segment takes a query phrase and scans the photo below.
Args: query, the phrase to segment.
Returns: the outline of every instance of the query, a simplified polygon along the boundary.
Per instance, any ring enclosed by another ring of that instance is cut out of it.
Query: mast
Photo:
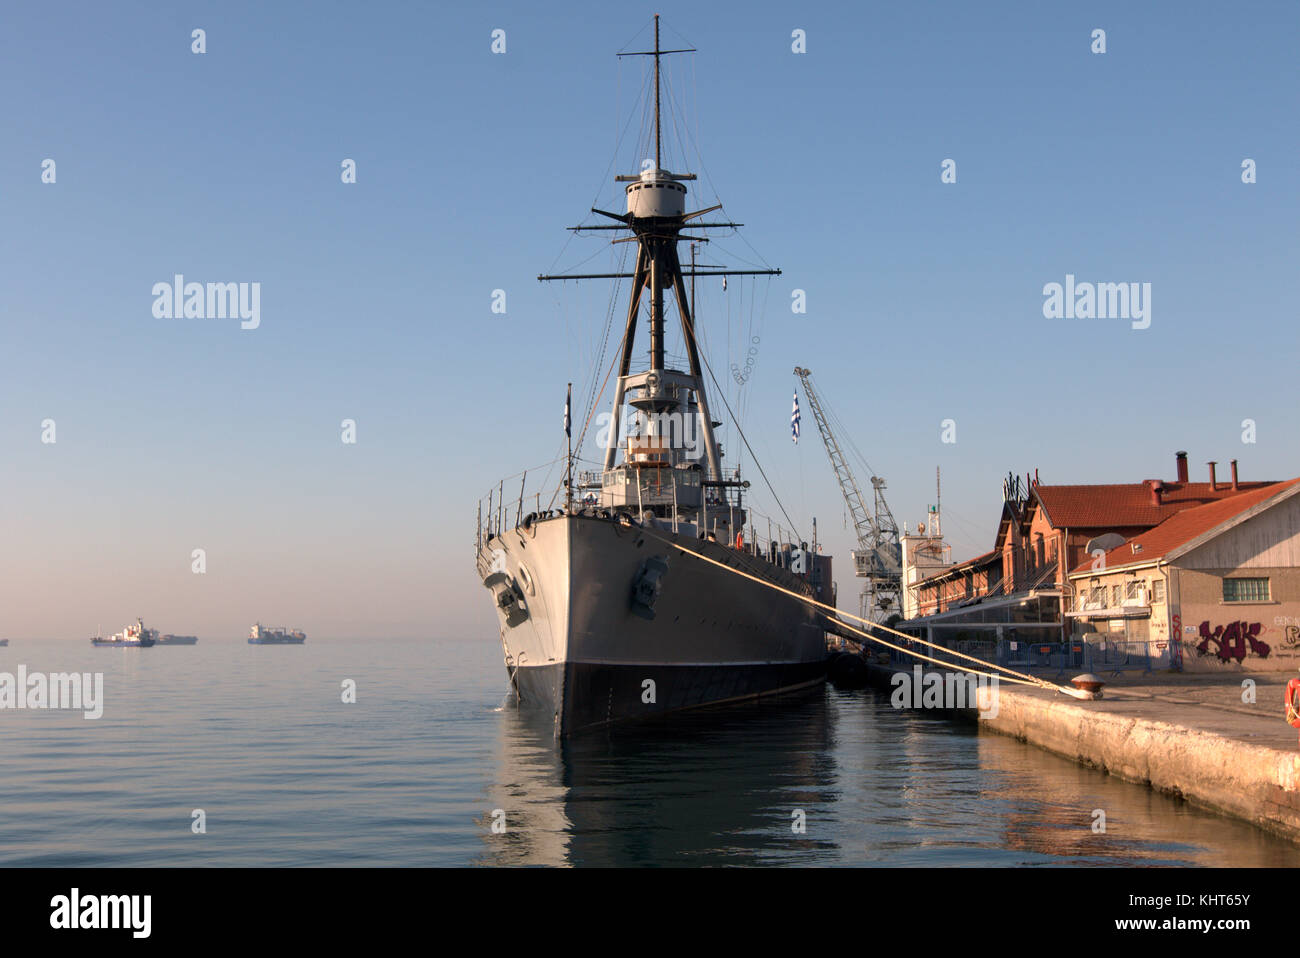
[[[613,470],[622,415],[644,289],[649,289],[649,332],[650,372],[665,372],[665,290],[671,289],[682,329],[710,479],[721,480],[721,460],[707,398],[694,323],[694,276],[779,275],[781,270],[728,270],[695,266],[693,254],[690,272],[683,271],[676,246],[680,241],[708,242],[707,238],[680,234],[688,224],[694,229],[735,228],[744,224],[725,222],[694,222],[700,217],[720,209],[721,204],[688,213],[685,206],[687,190],[683,182],[697,179],[694,173],[672,173],[662,167],[661,60],[664,55],[695,52],[694,48],[664,50],[660,44],[659,15],[655,14],[654,46],[652,50],[621,53],[617,56],[654,56],[655,149],[654,168],[630,175],[617,175],[615,181],[626,184],[627,212],[622,214],[594,208],[590,211],[618,223],[570,227],[575,232],[598,230],[629,230],[633,235],[613,242],[637,241],[637,258],[632,273],[541,275],[538,280],[625,278],[633,280],[614,398],[610,438],[604,452],[604,472]],[[684,278],[689,275],[693,286],[688,297]]]
[[[655,66],[655,97],[656,169],[662,168],[661,158],[660,87],[660,69],[659,14],[654,14],[655,34],[654,62]]]

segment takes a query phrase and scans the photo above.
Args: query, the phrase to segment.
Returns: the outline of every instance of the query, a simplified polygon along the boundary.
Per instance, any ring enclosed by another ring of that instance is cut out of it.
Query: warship
[[[624,279],[632,280],[611,411],[604,433],[601,468],[574,476],[570,393],[565,405],[566,472],[549,505],[526,513],[523,481],[511,521],[502,482],[480,503],[475,538],[477,571],[496,607],[506,672],[521,709],[536,709],[553,722],[556,738],[628,720],[791,691],[823,682],[827,656],[822,616],[806,599],[834,603],[830,560],[795,534],[769,531],[760,545],[739,468],[726,469],[711,412],[694,312],[695,277],[780,275],[777,269],[739,270],[681,262],[677,244],[701,238],[686,234],[740,225],[709,218],[722,204],[688,212],[688,186],[696,174],[670,171],[663,166],[660,62],[664,55],[695,51],[661,49],[656,15],[653,50],[618,55],[654,57],[654,153],[636,174],[616,176],[626,200],[625,212],[592,209],[603,221],[570,230],[615,230],[617,242],[635,243],[632,273],[542,275],[539,280]],[[668,367],[664,339],[672,315],[685,349],[685,369]],[[634,341],[640,325],[648,325],[648,357],[634,362]]]

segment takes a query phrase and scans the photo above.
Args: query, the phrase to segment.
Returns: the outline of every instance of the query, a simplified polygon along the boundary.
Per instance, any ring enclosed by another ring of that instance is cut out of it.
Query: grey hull
[[[827,654],[817,611],[808,604],[673,549],[660,539],[670,540],[802,595],[812,595],[805,579],[742,552],[676,535],[665,529],[645,530],[606,519],[580,515],[552,517],[486,540],[479,556],[479,571],[495,597],[506,668],[522,707],[549,711],[560,736],[603,725],[782,692],[822,681]],[[634,583],[659,562],[664,566],[658,594],[648,608],[633,601]]]

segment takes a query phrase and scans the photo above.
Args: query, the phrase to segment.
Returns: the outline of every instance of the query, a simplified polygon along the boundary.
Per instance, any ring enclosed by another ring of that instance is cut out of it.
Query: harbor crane
[[[795,367],[794,372],[801,382],[853,522],[858,541],[858,549],[852,552],[856,576],[865,578],[860,596],[860,616],[881,623],[892,614],[901,612],[902,578],[899,529],[884,497],[885,480],[877,476],[870,476],[874,494],[874,515],[867,510],[859,486],[832,430],[820,398],[812,383],[810,369]]]

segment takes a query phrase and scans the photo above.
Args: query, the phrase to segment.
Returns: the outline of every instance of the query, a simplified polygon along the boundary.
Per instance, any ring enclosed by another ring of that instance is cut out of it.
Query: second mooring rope
[[[1059,685],[1031,675],[923,640],[848,612],[844,612],[810,597],[798,593],[692,550],[659,534],[647,527],[640,526],[642,532],[686,554],[831,613],[835,618],[836,624],[869,640],[908,655],[941,665],[952,664],[895,644],[838,620],[841,615],[868,626],[900,637],[910,642],[941,650],[947,654],[1009,673],[1004,675],[988,672],[980,673],[1016,684],[1032,685],[1080,698],[1087,696],[1080,690]]]

